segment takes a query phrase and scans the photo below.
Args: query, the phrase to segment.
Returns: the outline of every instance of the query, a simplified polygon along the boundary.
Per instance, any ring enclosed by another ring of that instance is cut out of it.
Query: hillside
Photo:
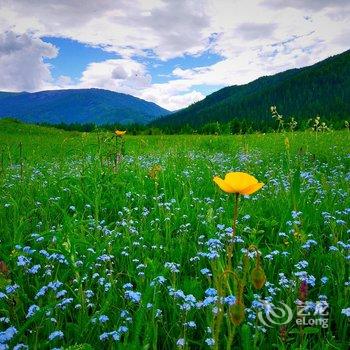
[[[14,117],[26,122],[33,123],[48,123],[52,124],[65,123],[79,123],[84,124],[88,123],[105,124],[121,123],[122,124],[136,123],[145,124],[160,116],[168,114],[170,112],[153,103],[129,95],[100,89],[73,89],[71,90],[58,90],[44,91],[32,93],[25,92],[19,93],[0,92],[0,117]]]
[[[271,118],[270,105],[277,105],[280,113],[295,117],[297,120],[308,119],[317,115],[331,119],[344,119],[350,117],[350,50],[329,58],[311,66],[298,69],[293,69],[271,76],[266,76],[244,85],[226,87],[208,96],[203,100],[192,105],[180,111],[156,120],[150,124],[158,126],[176,126],[188,124],[192,126],[199,126],[211,122],[225,122],[236,119],[260,122]]]

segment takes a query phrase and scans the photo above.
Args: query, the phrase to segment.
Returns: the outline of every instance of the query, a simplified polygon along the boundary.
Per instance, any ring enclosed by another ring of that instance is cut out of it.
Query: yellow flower
[[[214,177],[214,181],[224,192],[228,193],[232,193],[244,195],[250,195],[262,188],[264,185],[264,183],[258,182],[258,180],[253,176],[243,172],[230,172],[226,174],[224,180],[217,176]]]
[[[125,135],[126,131],[117,130],[115,130],[114,134],[115,132],[116,136],[121,137]]]

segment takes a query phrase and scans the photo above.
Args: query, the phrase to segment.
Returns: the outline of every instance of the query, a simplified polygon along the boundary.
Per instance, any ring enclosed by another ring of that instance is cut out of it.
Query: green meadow
[[[193,135],[125,136],[118,139],[112,132],[72,132],[0,120],[0,349],[319,349],[345,349],[349,348],[350,286],[349,266],[350,258],[349,224],[350,136],[349,131],[305,132],[215,136]],[[233,196],[222,191],[212,180],[215,175],[222,177],[233,171],[247,172],[265,184],[260,191],[240,198],[236,233],[232,241]],[[252,284],[250,275],[258,261],[267,279],[260,290]],[[232,314],[241,292],[244,315],[235,324]],[[227,265],[227,247],[233,245],[232,269],[236,275],[225,273]],[[124,154],[116,157],[121,141],[124,145]]]

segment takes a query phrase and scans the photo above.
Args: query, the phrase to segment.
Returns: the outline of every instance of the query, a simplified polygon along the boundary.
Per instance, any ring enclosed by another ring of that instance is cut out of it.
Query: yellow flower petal
[[[250,195],[254,193],[260,189],[264,186],[264,183],[256,183],[240,191],[242,192],[239,192],[243,195]]]
[[[125,131],[117,130],[116,129],[114,133],[116,134],[116,135],[121,137],[122,136],[127,132]]]
[[[216,175],[213,179],[213,180],[220,188],[222,190],[227,193],[233,193],[235,192],[224,180],[217,176]]]
[[[225,179],[224,181],[237,193],[241,193],[241,191],[254,184],[258,183],[258,180],[254,177],[253,176],[243,172],[231,172],[226,174]]]
[[[216,175],[213,180],[224,192],[229,193],[235,193],[243,195],[248,195],[252,194],[262,188],[264,185],[263,183],[259,183],[257,179],[253,176],[249,174],[242,172],[231,172],[226,174],[225,179],[222,179]]]

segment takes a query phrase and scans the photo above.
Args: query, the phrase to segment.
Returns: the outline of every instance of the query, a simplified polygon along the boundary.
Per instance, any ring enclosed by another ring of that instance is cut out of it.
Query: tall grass
[[[232,201],[214,185],[211,177],[233,170],[246,171],[267,184],[262,190],[241,202],[237,233],[241,238],[239,250],[255,244],[262,253],[262,263],[268,282],[259,294],[249,285],[245,293],[246,316],[242,325],[236,328],[232,347],[239,349],[299,348],[304,349],[346,349],[348,345],[349,317],[349,223],[349,133],[340,131],[325,133],[298,132],[282,134],[223,136],[125,136],[126,155],[118,168],[114,168],[115,141],[112,134],[67,132],[3,121],[0,130],[0,260],[4,263],[0,275],[0,348],[21,348],[19,344],[27,345],[30,349],[75,348],[88,349],[173,349],[178,347],[200,349],[212,346],[217,299],[212,273],[225,262],[225,237],[232,220]],[[257,317],[259,311],[265,312],[261,300],[267,300],[276,305],[283,301],[295,312],[303,280],[308,285],[306,298],[311,312],[319,299],[329,302],[329,328],[297,326],[295,313],[290,324],[264,326]],[[225,314],[218,346],[222,349],[228,347],[232,325]],[[158,164],[157,176],[150,176],[150,169]],[[219,258],[212,259],[212,252],[218,252]],[[235,290],[233,285],[231,293],[234,301]]]

